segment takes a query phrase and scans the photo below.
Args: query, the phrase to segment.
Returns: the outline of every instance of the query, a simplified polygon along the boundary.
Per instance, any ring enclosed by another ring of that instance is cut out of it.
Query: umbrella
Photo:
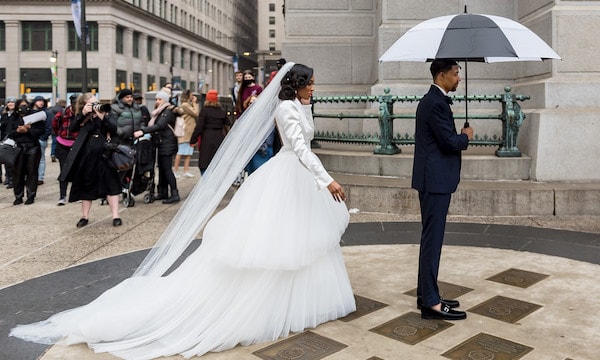
[[[468,104],[466,97],[468,89],[467,68],[467,61],[482,62],[531,61],[541,61],[545,59],[560,59],[559,55],[554,52],[541,38],[524,26],[513,20],[497,16],[481,14],[468,14],[465,5],[465,13],[445,16],[430,19],[418,24],[409,30],[401,37],[378,59],[382,62],[399,61],[409,61],[424,62],[443,58],[465,61],[465,95],[466,121],[465,126],[468,126]]]

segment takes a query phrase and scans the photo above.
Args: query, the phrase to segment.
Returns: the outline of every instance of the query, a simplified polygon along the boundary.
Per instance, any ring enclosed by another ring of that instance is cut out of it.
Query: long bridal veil
[[[281,80],[295,63],[288,62],[280,69],[275,77],[250,107],[240,117],[225,138],[201,179],[195,186],[185,202],[149,253],[132,276],[162,276],[175,262],[194,239],[208,221],[239,173],[254,154],[274,127],[274,117],[280,101],[278,97]]]

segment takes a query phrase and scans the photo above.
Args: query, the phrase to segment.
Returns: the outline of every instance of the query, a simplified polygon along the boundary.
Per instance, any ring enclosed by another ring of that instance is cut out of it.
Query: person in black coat
[[[225,137],[225,128],[232,125],[228,117],[226,112],[222,107],[218,100],[218,94],[216,90],[211,90],[207,93],[205,103],[197,119],[196,125],[190,141],[191,144],[196,144],[200,138],[198,165],[202,175],[205,171]]]
[[[159,172],[158,191],[156,199],[163,199],[163,204],[168,204],[175,203],[180,201],[176,179],[172,169],[173,157],[177,152],[178,146],[178,141],[174,134],[173,129],[175,125],[176,117],[172,110],[173,106],[169,102],[169,94],[161,90],[156,95],[155,109],[151,112],[151,118],[147,126],[142,126],[140,130],[134,132],[134,137],[138,138],[144,136],[144,134],[150,134],[157,149],[157,163]]]
[[[76,226],[81,227],[88,225],[89,213],[93,200],[106,198],[110,208],[113,220],[113,226],[119,226],[123,224],[118,212],[119,199],[122,189],[119,173],[107,160],[105,143],[110,139],[117,138],[117,124],[109,120],[108,114],[93,108],[93,104],[98,101],[92,93],[86,93],[78,97],[75,106],[75,115],[69,126],[70,131],[78,131],[79,133],[71,149],[61,170],[59,180],[72,182],[69,198],[69,202],[82,201],[82,216]]]
[[[0,116],[0,139],[4,139],[7,133],[7,129],[12,126],[8,124],[11,124],[17,120],[19,116],[16,99],[13,97],[7,97],[5,105]],[[11,165],[5,164],[0,164],[0,169],[4,165],[4,170],[5,179],[4,184],[7,185],[7,188],[13,188],[12,180],[12,176],[13,170]]]
[[[18,106],[17,111],[20,115],[10,117],[6,124],[6,136],[14,140],[21,149],[21,152],[12,169],[13,173],[13,189],[15,197],[13,204],[16,205],[22,204],[24,195],[28,196],[24,204],[33,204],[35,199],[38,185],[38,169],[41,157],[41,149],[39,139],[46,132],[45,121],[38,121],[33,123],[25,124],[23,118],[28,112],[28,106],[27,102],[23,100]]]
[[[457,134],[455,122],[450,105],[452,101],[447,95],[450,91],[455,91],[460,81],[459,66],[454,60],[444,59],[435,59],[430,68],[434,83],[427,94],[421,100],[416,110],[415,149],[412,182],[412,187],[418,190],[421,210],[422,229],[420,247],[417,292],[417,307],[421,309],[421,316],[425,319],[437,319],[456,320],[466,318],[466,312],[452,310],[460,305],[457,300],[441,299],[437,283],[441,253],[447,215],[452,194],[456,189],[460,180],[461,151],[467,149],[469,142],[473,137],[473,129],[469,127],[461,129],[461,134]]]

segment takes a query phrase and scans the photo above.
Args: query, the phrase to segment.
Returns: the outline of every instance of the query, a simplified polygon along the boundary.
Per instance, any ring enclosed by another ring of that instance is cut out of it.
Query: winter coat
[[[159,114],[152,126],[142,126],[141,130],[142,130],[144,134],[151,134],[153,142],[158,150],[158,156],[171,156],[176,154],[178,149],[178,144],[177,139],[168,125],[175,127],[176,116],[168,106]]]
[[[111,105],[111,122],[117,124],[117,129],[118,141],[123,144],[132,145],[134,140],[133,137],[133,133],[146,125],[142,121],[142,113],[139,105],[134,101],[131,106],[124,103],[119,99],[117,102]]]

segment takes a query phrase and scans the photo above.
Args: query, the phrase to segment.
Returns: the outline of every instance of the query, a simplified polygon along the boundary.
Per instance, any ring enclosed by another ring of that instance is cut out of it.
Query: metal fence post
[[[517,145],[518,132],[525,118],[525,114],[521,110],[520,105],[516,102],[516,98],[511,93],[511,87],[507,85],[504,89],[505,93],[503,94],[501,99],[502,105],[502,126],[503,140],[502,144],[496,152],[496,156],[501,157],[521,157],[522,155]]]
[[[389,88],[385,88],[384,93],[386,94],[378,96],[379,109],[378,118],[380,129],[380,143],[374,148],[374,154],[381,154],[390,155],[400,153],[401,151],[393,141],[393,109],[394,101]]]

